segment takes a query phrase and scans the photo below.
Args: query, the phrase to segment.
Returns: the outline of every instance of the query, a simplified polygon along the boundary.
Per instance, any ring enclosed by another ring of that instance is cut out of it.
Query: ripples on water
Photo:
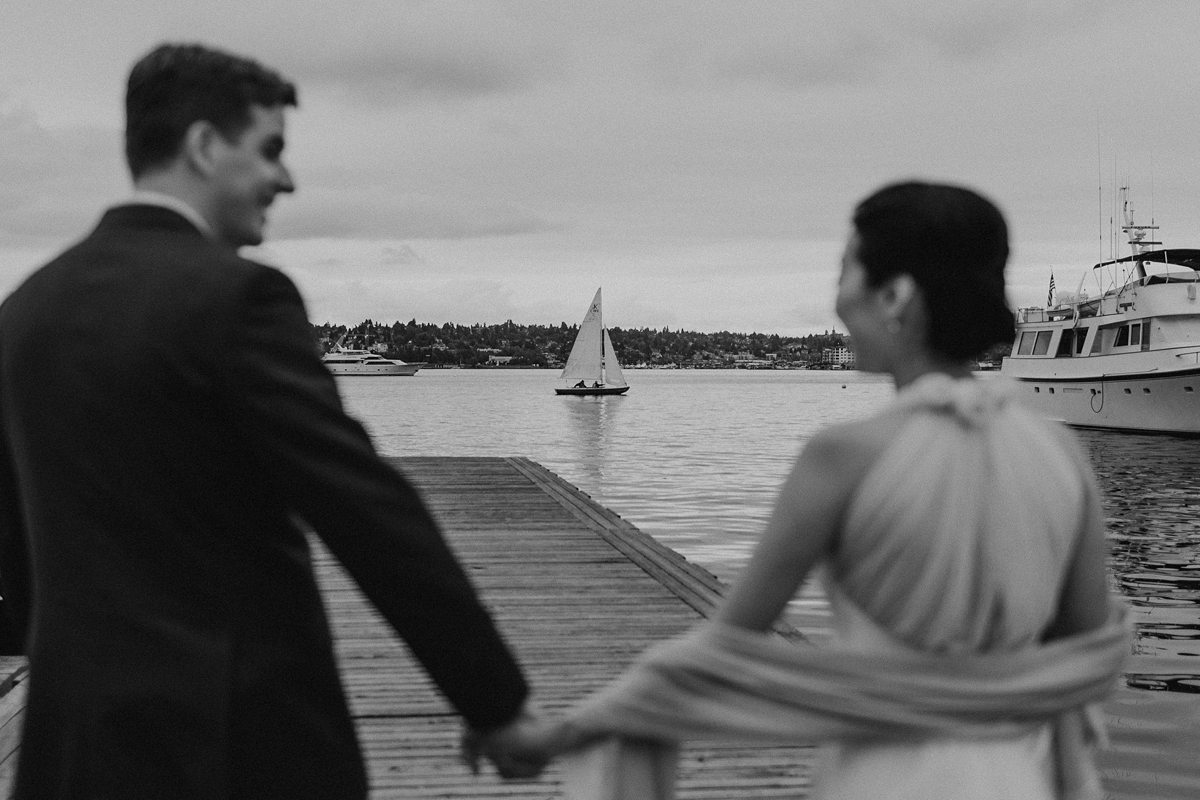
[[[1108,433],[1090,430],[1077,432],[1089,454],[1104,494],[1110,553],[1110,580],[1131,605],[1136,631],[1135,655],[1198,658],[1192,673],[1200,673],[1200,510],[1200,442],[1179,437]],[[1148,687],[1200,693],[1200,675],[1181,674],[1173,678],[1141,681]]]
[[[556,372],[536,370],[424,370],[412,378],[341,378],[339,384],[349,410],[364,422],[382,453],[390,455],[526,456],[546,466],[634,524],[726,580],[736,578],[763,526],[778,488],[803,444],[814,432],[831,423],[860,418],[885,405],[894,394],[888,379],[856,372],[629,370],[630,393],[615,397],[560,397],[553,394]],[[1176,657],[1200,656],[1200,541],[1195,520],[1200,509],[1200,445],[1189,439],[1079,430],[1103,490],[1109,531],[1112,586],[1132,603],[1136,624],[1136,654]],[[1166,688],[1200,692],[1200,678],[1182,675]],[[801,602],[815,602],[811,588]]]

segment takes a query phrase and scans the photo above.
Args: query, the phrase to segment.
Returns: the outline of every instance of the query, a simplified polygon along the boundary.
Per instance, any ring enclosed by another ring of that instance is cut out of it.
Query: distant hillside
[[[419,323],[415,320],[385,324],[368,319],[353,326],[329,323],[313,326],[314,335],[324,352],[344,336],[343,346],[376,349],[388,357],[434,365],[485,366],[491,356],[503,356],[511,366],[558,367],[565,361],[578,331],[578,325],[527,325],[511,322],[489,325],[468,325]],[[773,334],[721,332],[709,333],[670,330],[609,328],[620,362],[627,366],[723,367],[754,362],[778,361],[781,365],[798,366],[821,361],[826,350],[848,347],[848,337],[832,331],[800,337],[785,337]]]
[[[527,325],[514,323],[461,325],[410,322],[380,323],[368,319],[353,326],[329,323],[312,326],[314,335],[323,353],[344,336],[344,347],[373,348],[388,357],[438,366],[482,367],[498,359],[512,366],[539,367],[562,367],[579,330],[577,324]],[[851,348],[850,336],[832,331],[791,338],[774,334],[722,332],[712,333],[651,328],[627,329],[609,328],[619,359],[624,366],[668,366],[713,368],[747,366],[803,367],[829,364],[846,358],[842,348]],[[997,362],[1009,354],[1011,346],[1007,343],[992,348],[980,359]]]

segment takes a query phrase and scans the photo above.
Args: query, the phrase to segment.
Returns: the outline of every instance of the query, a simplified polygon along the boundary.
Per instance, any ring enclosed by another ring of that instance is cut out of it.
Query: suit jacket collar
[[[178,212],[187,219],[209,238],[213,237],[212,227],[208,222],[194,207],[177,197],[166,193],[141,189],[136,189],[126,204],[161,206]]]
[[[206,238],[201,230],[191,221],[178,211],[158,204],[140,203],[130,203],[111,207],[103,214],[98,227],[101,229],[113,227],[146,231],[160,231],[189,232],[201,238]]]

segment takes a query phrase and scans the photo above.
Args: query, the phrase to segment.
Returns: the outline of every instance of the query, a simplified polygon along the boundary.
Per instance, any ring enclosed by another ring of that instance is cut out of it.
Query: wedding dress
[[[895,440],[865,477],[851,504],[825,584],[832,605],[838,642],[849,649],[882,653],[900,646],[947,654],[1008,652],[1034,646],[1057,612],[1058,600],[1089,495],[1078,463],[1047,430],[1047,424],[1016,406],[1007,380],[953,380],[944,376],[926,376],[899,393],[895,404],[904,416]],[[1055,797],[1051,727],[1048,723],[1020,735],[989,740],[936,737],[907,741],[834,743],[824,755],[816,796],[824,798],[1007,798],[1046,799]]]

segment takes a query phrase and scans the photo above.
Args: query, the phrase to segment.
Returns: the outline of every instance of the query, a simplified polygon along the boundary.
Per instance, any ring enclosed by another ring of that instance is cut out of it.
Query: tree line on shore
[[[415,320],[386,324],[367,319],[353,326],[327,322],[311,326],[321,352],[329,352],[339,341],[347,348],[374,349],[386,357],[438,366],[478,367],[495,362],[494,355],[512,366],[537,367],[560,367],[565,361],[578,333],[578,324],[537,325],[519,324],[510,320],[499,324],[420,323]],[[710,333],[681,330],[615,327],[608,329],[621,364],[630,365],[723,368],[753,361],[773,361],[781,366],[812,366],[827,363],[829,352],[851,345],[848,335],[830,330],[798,337],[725,331]],[[1007,342],[992,348],[979,359],[997,364],[1012,350]]]
[[[313,327],[314,336],[324,353],[340,342],[344,348],[375,349],[386,357],[439,366],[482,367],[502,356],[510,366],[555,367],[565,362],[579,330],[578,324],[530,325],[508,321],[498,324],[441,324],[410,322],[381,323],[368,319],[352,326],[326,322]],[[848,346],[847,336],[834,330],[797,337],[772,334],[727,332],[708,333],[680,330],[614,327],[609,329],[615,351],[623,365],[731,367],[737,360],[772,360],[796,366],[819,362],[826,351]]]

